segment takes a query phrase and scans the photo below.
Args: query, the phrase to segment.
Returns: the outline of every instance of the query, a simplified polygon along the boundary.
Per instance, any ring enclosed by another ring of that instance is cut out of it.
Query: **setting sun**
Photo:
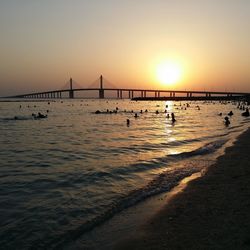
[[[181,76],[181,70],[180,66],[175,63],[171,62],[163,62],[157,66],[156,73],[158,81],[160,81],[160,83],[167,85],[171,85],[176,83],[180,80]]]

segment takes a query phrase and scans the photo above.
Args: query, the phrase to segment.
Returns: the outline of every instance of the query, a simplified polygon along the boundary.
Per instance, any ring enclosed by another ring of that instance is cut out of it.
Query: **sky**
[[[244,0],[75,0],[0,0],[0,96],[59,89],[72,77],[81,87],[86,87],[92,84],[101,74],[117,87],[130,88],[171,89],[184,90],[239,91],[250,92],[250,0]],[[171,65],[177,65],[179,74],[176,80],[170,85],[159,80],[159,67],[166,62]]]

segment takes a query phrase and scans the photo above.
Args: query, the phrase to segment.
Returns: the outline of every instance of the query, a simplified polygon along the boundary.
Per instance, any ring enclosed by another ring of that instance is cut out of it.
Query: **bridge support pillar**
[[[104,89],[99,89],[99,99],[104,99]]]
[[[69,92],[69,98],[72,99],[74,98],[74,92],[75,91],[71,90]]]
[[[118,89],[117,91],[117,97],[119,100],[119,95],[120,91]]]
[[[70,83],[69,96],[70,99],[73,99],[74,97],[73,83],[73,79],[71,77],[70,79]]]
[[[120,99],[124,98],[123,97],[122,94],[123,94],[121,89],[120,91]]]

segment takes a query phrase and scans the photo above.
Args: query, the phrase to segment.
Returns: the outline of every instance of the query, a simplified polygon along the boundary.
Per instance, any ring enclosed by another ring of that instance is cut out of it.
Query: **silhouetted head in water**
[[[156,114],[159,114],[159,112],[160,111],[156,110]]]
[[[134,116],[136,118],[138,118],[138,116],[136,112]]]
[[[230,116],[234,115],[233,114],[233,112],[231,111],[227,114]]]

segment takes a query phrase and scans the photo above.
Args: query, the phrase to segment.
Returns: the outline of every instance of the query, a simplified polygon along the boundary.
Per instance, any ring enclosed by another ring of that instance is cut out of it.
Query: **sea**
[[[184,179],[197,173],[201,173],[214,164],[219,156],[235,141],[236,137],[248,128],[250,119],[242,117],[237,103],[213,101],[133,101],[126,99],[90,99],[8,100],[2,99],[0,103],[0,249],[109,249],[112,242],[133,231],[131,218],[143,216],[137,209],[140,204],[144,204],[157,195],[166,194],[174,188]],[[230,126],[225,126],[224,119],[231,110]],[[36,118],[39,112],[48,116],[45,118]],[[170,113],[174,113],[176,121],[172,122]]]

